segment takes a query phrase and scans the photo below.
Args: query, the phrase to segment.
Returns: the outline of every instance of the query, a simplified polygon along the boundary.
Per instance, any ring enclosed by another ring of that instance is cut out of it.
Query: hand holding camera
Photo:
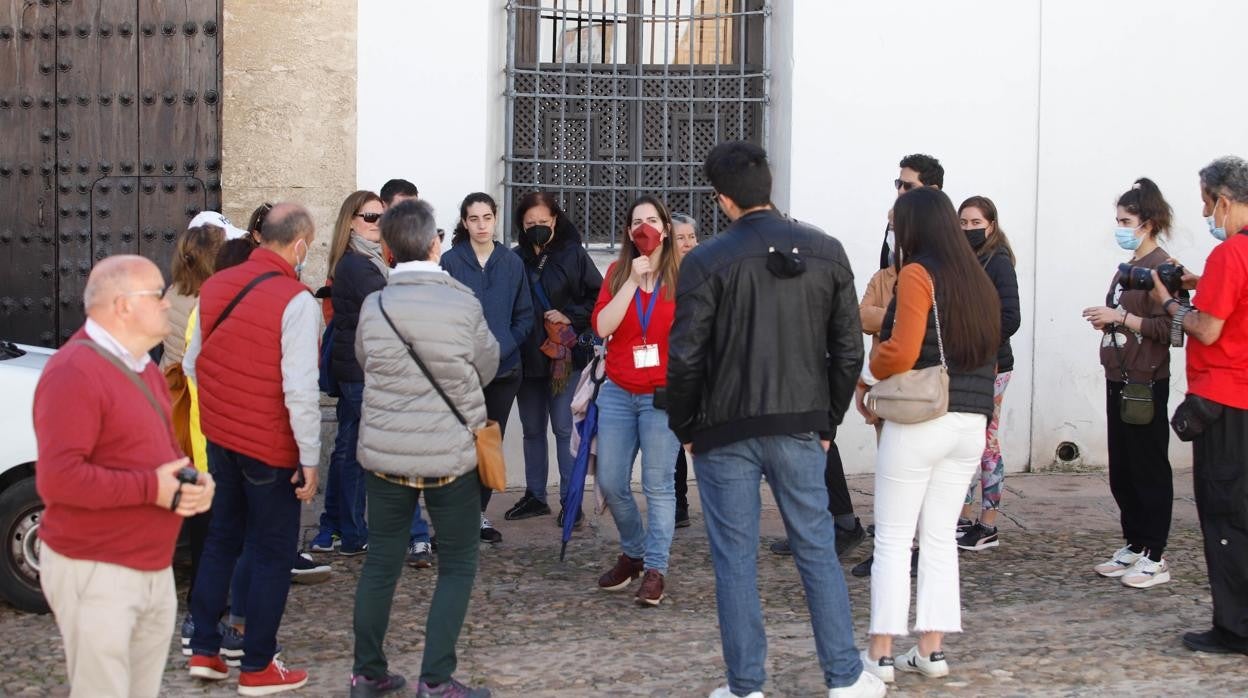
[[[210,474],[189,467],[190,462],[188,458],[183,458],[161,465],[156,469],[157,481],[157,490],[156,505],[170,510],[185,518],[207,511],[210,507],[215,489],[215,484]]]

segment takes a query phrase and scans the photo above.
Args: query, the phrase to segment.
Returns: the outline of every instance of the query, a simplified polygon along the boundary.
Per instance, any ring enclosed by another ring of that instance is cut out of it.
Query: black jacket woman
[[[526,478],[526,494],[504,515],[509,521],[551,514],[546,498],[548,470],[547,424],[555,435],[562,504],[573,462],[570,446],[572,424],[571,401],[579,376],[591,353],[587,344],[592,337],[590,319],[603,278],[584,248],[578,231],[550,193],[534,192],[521,197],[513,221],[518,244],[513,248],[525,265],[534,311],[534,324],[520,350],[523,376],[517,400],[522,427]]]

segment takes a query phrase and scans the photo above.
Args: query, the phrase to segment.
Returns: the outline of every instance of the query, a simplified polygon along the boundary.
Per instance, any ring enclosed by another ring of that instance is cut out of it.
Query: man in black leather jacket
[[[806,592],[819,660],[832,695],[883,695],[883,684],[863,669],[854,641],[846,587],[834,547],[835,535],[824,482],[825,452],[847,408],[864,356],[852,269],[840,242],[819,230],[780,215],[770,204],[771,175],[764,150],[747,142],[727,142],[713,148],[704,166],[720,207],[733,222],[725,232],[689,252],[682,264],[669,349],[668,380],[669,422],[682,443],[691,444],[716,577],[717,607],[729,688],[715,695],[745,696],[764,687],[766,642],[756,580],[761,478],[765,476],[779,507]]]

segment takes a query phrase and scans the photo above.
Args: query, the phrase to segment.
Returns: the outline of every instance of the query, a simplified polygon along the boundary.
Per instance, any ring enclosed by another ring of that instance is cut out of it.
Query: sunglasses
[[[908,192],[923,185],[921,184],[902,180],[900,179],[894,179],[894,188],[902,190],[904,192]]]
[[[365,222],[370,223],[375,223],[382,217],[382,213],[369,212],[365,213],[360,213],[354,214],[358,217],[362,218]]]
[[[139,296],[151,296],[160,299],[164,299],[170,287],[162,287],[159,289],[132,291],[123,293],[121,295],[126,297]]]

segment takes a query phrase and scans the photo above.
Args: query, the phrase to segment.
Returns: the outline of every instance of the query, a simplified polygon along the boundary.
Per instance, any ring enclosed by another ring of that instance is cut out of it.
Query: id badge
[[[646,344],[633,347],[634,367],[638,369],[658,367],[660,365],[659,348],[657,344]]]

